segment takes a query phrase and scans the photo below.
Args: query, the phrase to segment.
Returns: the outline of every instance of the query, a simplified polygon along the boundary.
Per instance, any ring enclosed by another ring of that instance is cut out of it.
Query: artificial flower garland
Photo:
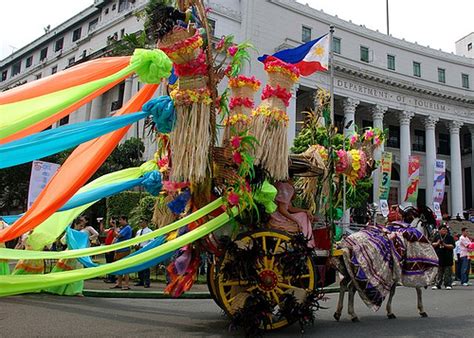
[[[267,72],[271,73],[272,72],[278,72],[283,73],[291,77],[292,81],[295,82],[297,81],[300,75],[300,73],[297,67],[291,64],[287,63],[284,62],[278,59],[272,59],[272,60],[265,62],[264,68]]]
[[[224,122],[224,125],[227,126],[233,126],[238,123],[247,124],[249,123],[249,118],[247,115],[243,114],[233,114],[233,115],[228,117]]]
[[[197,30],[193,36],[189,38],[175,43],[169,47],[160,47],[160,49],[166,53],[171,59],[179,58],[182,55],[188,55],[192,53],[203,45],[203,40],[201,36]]]
[[[207,75],[207,70],[206,57],[203,51],[197,57],[197,58],[190,61],[186,63],[180,64],[174,64],[174,71],[177,76],[184,76],[203,75]]]
[[[188,89],[184,90],[176,89],[171,92],[170,96],[174,101],[176,105],[189,105],[193,103],[197,103],[201,102],[208,105],[212,102],[211,94],[208,88],[203,88],[199,89],[193,89],[195,90]]]
[[[229,108],[232,109],[233,109],[238,106],[244,106],[244,107],[252,109],[254,106],[254,101],[251,99],[247,97],[231,97],[229,104]]]
[[[289,118],[285,111],[277,109],[273,109],[267,106],[261,106],[252,112],[252,116],[256,116],[261,115],[265,117],[266,117],[269,122],[283,123],[286,127],[288,125],[289,119]]]
[[[264,88],[262,92],[261,99],[264,100],[272,97],[276,97],[283,101],[283,102],[287,107],[289,106],[289,102],[292,96],[290,92],[284,88],[283,88],[278,85],[277,84],[276,88],[271,86],[272,85],[267,84]]]
[[[249,77],[242,75],[238,75],[240,76],[230,78],[228,84],[230,88],[240,88],[246,86],[252,87],[253,91],[257,91],[261,84],[259,80],[254,77],[256,76]]]

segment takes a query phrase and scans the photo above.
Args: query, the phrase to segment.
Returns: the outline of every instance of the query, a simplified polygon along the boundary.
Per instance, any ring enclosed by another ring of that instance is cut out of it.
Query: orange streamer
[[[117,57],[102,58],[86,62],[80,64],[55,74],[23,85],[4,92],[0,94],[0,104],[4,104],[16,102],[44,95],[64,89],[79,85],[106,77],[115,73],[129,65],[131,56]]]
[[[127,132],[130,126],[128,126],[111,133],[107,134],[83,144],[77,147],[39,195],[34,203],[28,211],[10,227],[5,229],[0,232],[0,242],[5,242],[13,239],[31,230],[40,224],[60,208],[81,188],[103,163]],[[118,116],[141,110],[142,105],[152,97],[158,86],[155,84],[145,86],[120,110],[114,115]]]

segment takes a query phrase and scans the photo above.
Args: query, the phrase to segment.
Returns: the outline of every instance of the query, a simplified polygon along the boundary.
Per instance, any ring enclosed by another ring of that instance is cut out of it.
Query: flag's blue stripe
[[[272,56],[290,64],[295,64],[303,60],[313,46],[313,45],[327,35],[324,35],[316,39],[308,42],[295,48],[282,50],[275,53]],[[267,54],[259,57],[258,60],[264,62],[268,56]]]

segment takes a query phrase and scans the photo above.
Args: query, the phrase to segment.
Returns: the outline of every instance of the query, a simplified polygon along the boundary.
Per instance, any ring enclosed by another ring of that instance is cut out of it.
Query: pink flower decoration
[[[238,205],[239,203],[239,199],[240,199],[239,195],[234,192],[230,192],[227,198],[228,203],[233,206]]]
[[[242,155],[238,152],[234,152],[233,155],[233,160],[236,164],[240,165],[243,161]]]
[[[160,159],[159,159],[157,163],[160,168],[163,168],[168,166],[169,162],[168,157],[166,156],[164,157]]]
[[[242,138],[238,136],[233,136],[230,141],[231,145],[234,149],[236,149],[240,147]]]
[[[336,164],[336,172],[339,173],[343,173],[348,167],[347,155],[346,151],[345,151],[341,149],[336,152],[338,157],[338,160]]]
[[[374,136],[374,131],[372,130],[367,130],[364,134],[364,138],[366,141],[370,141]]]
[[[350,144],[351,146],[355,144],[358,140],[358,134],[354,134],[354,136],[353,134],[350,140]]]
[[[216,50],[222,50],[224,47],[225,42],[225,38],[223,36],[216,45]]]
[[[238,47],[235,45],[231,46],[230,46],[227,51],[230,56],[234,56],[237,52],[238,51]]]
[[[377,136],[375,136],[374,139],[374,143],[376,146],[380,146],[381,145],[381,141],[379,137]]]

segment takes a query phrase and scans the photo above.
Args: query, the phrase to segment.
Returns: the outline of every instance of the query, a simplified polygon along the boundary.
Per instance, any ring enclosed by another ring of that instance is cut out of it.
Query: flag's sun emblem
[[[324,53],[324,49],[321,45],[317,45],[316,48],[315,48],[313,53],[317,56],[322,56]]]

